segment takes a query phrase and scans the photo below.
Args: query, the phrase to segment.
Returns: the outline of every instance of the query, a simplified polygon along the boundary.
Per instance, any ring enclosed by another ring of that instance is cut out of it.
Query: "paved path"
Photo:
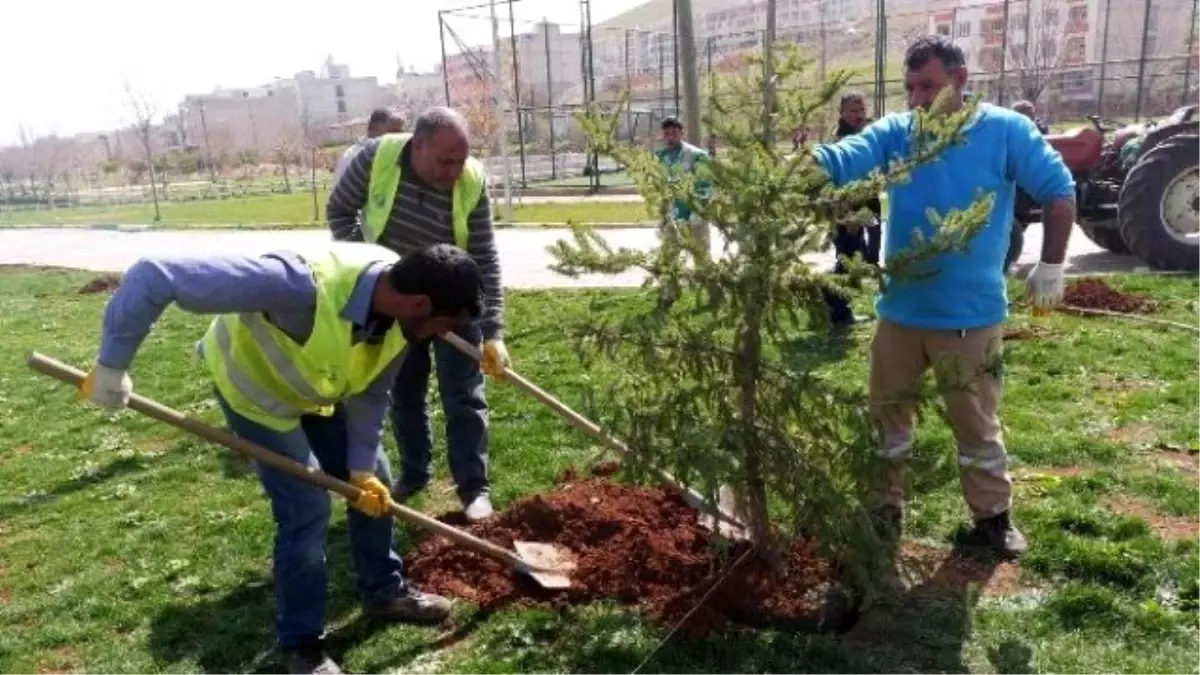
[[[126,232],[98,230],[45,229],[0,230],[0,265],[17,264],[62,267],[100,271],[122,271],[140,257],[154,255],[202,255],[233,251],[252,253],[284,248],[294,244],[325,241],[329,237],[325,230],[239,231],[158,231]],[[603,287],[626,287],[639,285],[645,279],[639,272],[614,275],[592,275],[575,279],[558,275],[547,268],[553,259],[545,249],[557,240],[570,236],[568,230],[535,230],[501,229],[497,234],[506,287],[514,288]],[[1127,271],[1140,267],[1138,261],[1128,256],[1114,256],[1096,247],[1079,231],[1073,237],[1068,259],[1068,273]],[[603,235],[613,247],[649,248],[654,245],[655,235],[652,229],[607,230]],[[1027,231],[1025,249],[1018,265],[1027,266],[1036,262],[1041,244],[1041,228],[1034,226]],[[834,257],[830,252],[811,256],[810,261],[825,268],[833,265]]]

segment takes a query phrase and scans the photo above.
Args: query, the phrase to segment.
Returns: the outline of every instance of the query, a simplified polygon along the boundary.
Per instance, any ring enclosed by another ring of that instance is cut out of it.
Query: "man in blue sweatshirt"
[[[1000,368],[1002,329],[1008,306],[1003,267],[1017,186],[1044,205],[1044,238],[1040,260],[1026,280],[1027,293],[1036,307],[1048,308],[1062,302],[1063,264],[1075,213],[1074,185],[1070,173],[1030,120],[1006,109],[982,104],[964,129],[965,144],[949,148],[939,159],[916,169],[907,183],[890,187],[885,260],[912,246],[914,232],[932,235],[927,209],[940,213],[969,207],[983,190],[995,194],[989,221],[963,251],[942,255],[930,265],[937,273],[930,278],[889,280],[889,289],[876,300],[879,321],[871,348],[870,394],[873,411],[882,426],[883,442],[878,452],[885,465],[876,491],[880,524],[897,537],[901,528],[904,480],[903,463],[913,444],[914,412],[910,395],[927,369],[935,369],[957,442],[963,494],[974,519],[976,537],[1002,554],[1017,557],[1028,545],[1010,517],[1012,486],[998,412],[1002,391]],[[913,114],[890,114],[851,137],[813,149],[814,157],[837,185],[852,182],[908,153]],[[910,108],[928,108],[946,86],[954,89],[953,106],[961,106],[967,71],[962,50],[938,35],[917,39],[906,51],[904,69]]]

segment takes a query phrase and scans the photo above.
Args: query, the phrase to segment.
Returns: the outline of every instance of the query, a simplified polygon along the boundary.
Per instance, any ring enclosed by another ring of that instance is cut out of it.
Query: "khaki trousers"
[[[974,518],[981,519],[1007,511],[1011,507],[1012,485],[998,412],[1002,391],[1002,325],[964,331],[925,330],[906,327],[880,319],[871,345],[869,386],[872,413],[882,427],[883,443],[877,454],[885,461],[875,490],[878,502],[901,507],[904,499],[904,462],[913,445],[916,395],[926,371],[932,369],[956,439],[962,491]]]
[[[697,241],[702,243],[702,248],[705,253],[705,258],[700,262],[709,262],[711,258],[711,232],[709,224],[693,214],[686,222],[678,221],[668,216],[660,222],[660,233],[665,235],[669,228],[673,229],[681,225],[685,225],[689,228],[691,236]]]

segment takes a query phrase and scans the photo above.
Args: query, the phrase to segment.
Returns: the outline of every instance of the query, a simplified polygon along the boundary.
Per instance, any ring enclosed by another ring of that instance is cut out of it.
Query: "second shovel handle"
[[[360,496],[360,489],[321,471],[291,459],[223,430],[205,423],[143,396],[132,394],[128,404],[130,409],[219,445],[310,484],[338,494],[353,502]],[[391,506],[391,513],[400,519],[524,571],[531,567],[513,552],[441,522],[422,513],[393,502]],[[87,376],[84,372],[38,352],[31,352],[26,359],[30,368],[78,388]]]

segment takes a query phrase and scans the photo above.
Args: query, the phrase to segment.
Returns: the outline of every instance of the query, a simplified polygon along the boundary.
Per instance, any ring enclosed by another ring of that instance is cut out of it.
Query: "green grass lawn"
[[[310,193],[281,194],[238,199],[168,202],[161,203],[161,226],[172,228],[202,227],[206,226],[277,227],[283,225],[298,227],[323,227],[326,193],[318,193],[319,218],[314,222],[312,197]],[[40,225],[153,224],[154,206],[148,204],[107,207],[86,207],[40,210],[0,211],[0,227]],[[610,202],[577,202],[573,203],[537,203],[515,206],[514,224],[533,223],[564,223],[571,221],[595,223],[616,222],[639,222],[649,220],[642,203]],[[497,223],[505,222],[502,215]]]
[[[616,603],[553,609],[509,608],[485,615],[460,605],[455,629],[370,626],[359,621],[340,508],[330,537],[332,650],[352,672],[630,672],[649,656],[643,671],[714,672],[1195,672],[1197,647],[1197,335],[1118,319],[1015,315],[1011,323],[1043,337],[1009,342],[1004,418],[1017,481],[1016,518],[1032,541],[1021,564],[1001,567],[981,594],[960,579],[933,592],[911,593],[867,614],[847,637],[744,630],[694,643],[678,635],[651,655],[666,631]],[[94,356],[104,296],[77,293],[91,274],[0,268],[0,499],[0,671],[183,672],[278,672],[271,650],[271,521],[267,503],[245,461],[129,411],[108,415],[79,401],[67,387],[25,368],[24,356],[36,349],[83,368]],[[495,500],[498,506],[553,485],[555,473],[594,454],[590,441],[517,390],[491,386]],[[563,324],[590,318],[589,301],[606,291],[509,293],[510,349],[519,370],[571,405],[580,405],[585,378]],[[137,391],[211,422],[219,420],[206,378],[191,349],[207,322],[173,308],[164,315],[133,367]],[[908,512],[908,545],[944,552],[964,520],[951,434],[937,421],[924,421],[915,453],[922,482]],[[1195,324],[1198,287],[1195,279],[1118,277],[1112,283],[1159,298],[1163,317]],[[854,334],[849,358],[834,366],[839,344],[811,335],[808,356],[851,386],[863,385],[868,328]],[[451,504],[443,454],[438,455],[439,482],[415,506],[436,513]],[[621,312],[629,294],[607,291],[609,311]],[[416,534],[406,531],[400,546],[409,551]],[[430,409],[440,435],[441,408]]]

